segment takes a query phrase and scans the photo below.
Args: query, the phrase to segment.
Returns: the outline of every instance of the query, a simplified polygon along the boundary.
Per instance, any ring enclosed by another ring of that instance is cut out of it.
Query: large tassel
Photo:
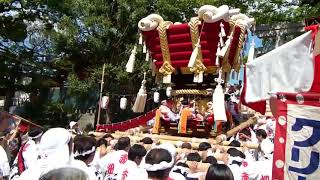
[[[189,69],[190,68],[194,67],[196,60],[197,57],[199,52],[200,44],[200,40],[199,38],[195,46],[195,47],[192,52],[188,65]]]
[[[212,101],[213,110],[215,121],[222,121],[226,122],[227,120],[225,108],[225,101],[224,96],[223,89],[221,85],[222,82],[223,84],[222,75],[222,71],[220,68],[219,73],[219,78],[216,79],[217,83],[218,83],[214,91]]]
[[[147,53],[147,49],[145,41],[143,44],[143,53]]]
[[[136,53],[137,47],[138,46],[134,46],[133,51],[132,49],[131,54],[128,61],[126,65],[126,72],[132,73],[134,68],[135,57],[137,52]]]
[[[220,62],[219,63],[220,58],[219,60],[220,50],[221,52],[220,47],[220,43],[218,43],[216,55],[216,59],[215,64],[217,66],[219,66]]]
[[[250,45],[250,49],[249,49],[247,62],[249,62],[253,60],[254,59],[255,49],[255,44],[253,39]]]
[[[221,50],[219,54],[220,57],[224,57],[230,45],[233,38],[233,32],[232,32],[225,43],[225,44]]]
[[[144,78],[142,82],[141,88],[140,88],[138,93],[137,96],[136,100],[132,109],[134,111],[132,112],[139,113],[144,112],[147,96],[145,84],[146,84],[146,79],[145,81],[146,75],[146,73],[144,73]]]
[[[148,62],[149,60],[149,55],[150,55],[148,50],[146,54],[145,61]]]
[[[141,32],[139,35],[139,45],[142,45],[143,43],[143,38]]]
[[[221,29],[220,32],[222,36],[223,37],[227,36],[226,35],[224,27],[224,25],[221,21],[220,26]]]

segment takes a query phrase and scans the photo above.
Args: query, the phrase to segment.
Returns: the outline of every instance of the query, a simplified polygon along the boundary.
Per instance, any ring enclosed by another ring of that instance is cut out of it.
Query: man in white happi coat
[[[23,161],[25,169],[31,168],[32,166],[36,164],[36,163],[39,158],[39,145],[41,137],[43,133],[43,131],[39,128],[33,128],[35,129],[31,129],[28,134],[29,138],[29,139],[23,146],[22,153]]]

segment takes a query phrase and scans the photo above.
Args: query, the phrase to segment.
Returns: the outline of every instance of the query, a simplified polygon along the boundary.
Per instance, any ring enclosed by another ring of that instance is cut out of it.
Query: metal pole
[[[100,92],[99,99],[99,107],[98,111],[97,124],[98,125],[100,124],[100,120],[101,108],[102,95],[104,80],[105,66],[105,62],[103,65],[103,68],[101,80]]]

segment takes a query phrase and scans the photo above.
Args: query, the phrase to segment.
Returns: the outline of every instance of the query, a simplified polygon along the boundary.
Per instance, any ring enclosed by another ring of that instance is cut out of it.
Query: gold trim
[[[235,71],[239,72],[240,68],[240,53],[243,47],[243,44],[245,40],[246,28],[244,26],[240,25],[239,26],[241,29],[241,33],[239,39],[239,41],[236,53],[234,58],[233,69],[235,69]]]
[[[217,67],[215,66],[207,66],[206,69],[205,73],[210,74],[216,74],[217,72]],[[182,74],[193,74],[193,72],[191,72],[190,68],[186,67],[180,67],[180,70]]]
[[[200,22],[198,17],[194,17],[192,18],[191,18],[189,23],[191,38],[193,48],[194,50],[199,39],[200,39],[199,30],[198,26],[202,23]],[[200,45],[199,49],[195,64],[195,66],[191,68],[190,67],[190,71],[196,73],[194,74],[198,74],[202,72],[206,71],[206,68],[203,63],[202,60],[201,46]]]
[[[167,27],[173,23],[169,21],[165,21],[160,23],[157,29],[158,29],[160,41],[161,51],[162,51],[163,63],[159,70],[160,73],[164,76],[171,75],[175,70],[175,69],[171,64],[170,54],[167,37]]]
[[[172,93],[173,96],[182,95],[204,95],[209,96],[207,95],[212,95],[212,91],[205,90],[189,89],[182,89],[178,90],[173,90]]]

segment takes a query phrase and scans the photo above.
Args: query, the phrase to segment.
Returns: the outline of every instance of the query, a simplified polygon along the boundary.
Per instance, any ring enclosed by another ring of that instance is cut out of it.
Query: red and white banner
[[[277,118],[276,132],[274,142],[273,175],[272,179],[279,180],[295,180],[318,179],[320,178],[320,170],[319,166],[320,162],[320,93],[304,93],[300,94],[278,93],[276,103],[276,120]]]

